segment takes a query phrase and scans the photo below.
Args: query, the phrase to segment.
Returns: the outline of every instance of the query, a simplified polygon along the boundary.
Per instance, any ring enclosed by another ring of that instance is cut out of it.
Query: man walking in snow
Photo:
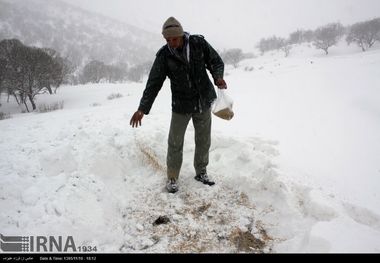
[[[163,26],[162,33],[167,43],[158,51],[137,111],[133,115],[130,121],[131,127],[138,127],[144,115],[149,113],[154,101],[167,76],[171,80],[172,101],[172,115],[168,141],[167,164],[167,172],[168,180],[166,188],[171,194],[179,191],[177,182],[182,163],[184,138],[188,123],[192,119],[195,132],[195,154],[194,159],[195,179],[210,186],[215,184],[207,175],[207,167],[209,160],[209,150],[211,142],[211,104],[217,98],[213,85],[208,77],[206,69],[210,72],[217,87],[221,89],[227,88],[226,83],[223,78],[224,72],[224,63],[218,54],[202,35],[191,35],[184,31],[180,23],[173,17],[169,17]]]

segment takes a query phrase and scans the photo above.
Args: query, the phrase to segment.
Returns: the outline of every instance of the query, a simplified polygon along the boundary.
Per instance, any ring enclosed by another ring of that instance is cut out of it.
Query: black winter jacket
[[[138,109],[148,115],[152,105],[167,76],[171,80],[172,101],[172,108],[173,112],[184,114],[200,112],[209,109],[212,103],[216,98],[214,87],[207,74],[206,69],[209,70],[215,82],[218,78],[223,78],[224,72],[224,63],[218,54],[202,36],[198,35],[190,35],[188,40],[190,49],[190,64],[184,59],[180,58],[172,53],[167,45],[163,46],[158,52],[154,62]]]

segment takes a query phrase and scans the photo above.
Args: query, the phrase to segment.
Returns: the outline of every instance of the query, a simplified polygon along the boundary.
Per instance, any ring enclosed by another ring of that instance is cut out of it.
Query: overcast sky
[[[97,12],[145,29],[152,32],[160,33],[163,22],[170,16],[176,17],[182,24],[185,30],[191,33],[203,34],[216,48],[225,48],[240,47],[249,52],[261,38],[274,35],[286,37],[292,32],[298,29],[312,29],[331,22],[339,22],[346,25],[376,17],[380,17],[380,0],[63,0],[86,9]]]

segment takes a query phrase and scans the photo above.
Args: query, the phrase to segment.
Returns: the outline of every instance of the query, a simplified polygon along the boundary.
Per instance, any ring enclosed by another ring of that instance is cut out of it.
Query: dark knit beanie
[[[184,32],[182,26],[179,21],[174,18],[175,17],[171,17],[167,19],[163,26],[162,31],[164,38],[173,37],[183,36],[184,34]]]

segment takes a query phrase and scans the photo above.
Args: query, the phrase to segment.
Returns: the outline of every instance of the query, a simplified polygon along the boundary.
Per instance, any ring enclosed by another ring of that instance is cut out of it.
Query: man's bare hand
[[[227,89],[227,85],[224,79],[218,79],[215,81],[215,85],[220,89]]]
[[[141,121],[144,115],[145,114],[141,111],[139,110],[135,112],[132,117],[130,121],[130,125],[134,128],[135,127],[141,126]]]

